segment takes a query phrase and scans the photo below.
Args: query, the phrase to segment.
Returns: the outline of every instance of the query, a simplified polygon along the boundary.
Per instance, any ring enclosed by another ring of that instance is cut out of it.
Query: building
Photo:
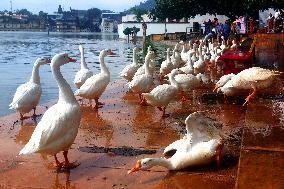
[[[101,24],[101,32],[112,33],[116,33],[118,30],[118,24],[121,23],[121,18],[122,18],[120,13],[107,12],[103,12],[101,16],[102,21]]]
[[[213,15],[207,14],[205,15],[198,15],[194,17],[189,19],[185,18],[180,20],[167,20],[165,24],[165,22],[156,22],[150,19],[147,15],[143,15],[144,22],[147,24],[147,35],[158,34],[164,34],[165,32],[170,33],[174,33],[185,32],[193,28],[194,24],[195,23],[199,23],[203,28],[204,26],[204,21],[208,21],[208,19],[214,19],[215,17],[218,18],[219,22],[223,23],[229,18],[223,15]],[[136,15],[127,15],[123,17],[122,18],[122,23],[118,25],[118,33],[120,38],[124,38],[128,37],[124,35],[123,31],[128,27],[128,28],[132,28],[135,26],[136,28],[140,28],[140,30],[137,34],[138,37],[142,37],[143,35],[142,27],[142,23],[137,22],[135,16]]]

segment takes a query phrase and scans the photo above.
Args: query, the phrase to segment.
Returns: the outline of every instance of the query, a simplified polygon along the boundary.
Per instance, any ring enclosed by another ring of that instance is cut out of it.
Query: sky
[[[12,0],[13,10],[15,10],[25,8],[34,13],[37,13],[42,10],[42,11],[46,12],[51,13],[55,12],[57,9],[59,4],[61,4],[64,9],[65,10],[69,10],[70,6],[74,9],[85,10],[91,8],[98,8],[102,10],[112,10],[116,12],[118,12],[123,11],[140,3],[140,2],[144,2],[146,0]],[[10,10],[10,0],[0,0],[0,10]]]

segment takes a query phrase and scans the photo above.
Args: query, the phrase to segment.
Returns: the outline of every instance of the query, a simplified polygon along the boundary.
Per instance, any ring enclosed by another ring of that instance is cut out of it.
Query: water
[[[112,49],[117,55],[113,57],[107,57],[106,61],[111,73],[111,79],[114,80],[118,79],[118,73],[122,70],[124,66],[132,61],[132,51],[133,45],[127,44],[123,41],[119,40],[117,35],[90,34],[64,33],[50,33],[49,37],[47,33],[27,32],[0,32],[0,39],[1,43],[0,48],[0,102],[0,116],[6,115],[14,111],[9,109],[8,107],[18,86],[23,83],[29,80],[34,62],[38,57],[51,57],[60,52],[67,52],[72,57],[77,59],[77,63],[71,63],[63,66],[61,70],[65,78],[75,91],[75,87],[73,81],[75,74],[80,68],[80,53],[78,49],[78,44],[84,44],[86,60],[90,69],[95,73],[99,73],[99,63],[98,56],[100,50],[108,48]],[[45,65],[40,68],[41,83],[43,91],[40,104],[50,101],[50,100],[58,98],[58,88],[55,81],[52,77],[50,66]]]

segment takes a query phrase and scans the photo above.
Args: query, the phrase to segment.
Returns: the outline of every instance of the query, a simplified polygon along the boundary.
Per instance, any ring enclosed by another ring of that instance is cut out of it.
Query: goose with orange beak
[[[201,112],[196,112],[191,114],[187,117],[185,122],[186,126],[187,134],[181,139],[174,142],[165,148],[164,153],[163,152],[164,157],[156,158],[145,158],[137,161],[135,165],[132,169],[128,171],[128,174],[142,170],[146,170],[152,167],[156,166],[160,166],[164,167],[169,170],[179,170],[194,166],[201,166],[209,164],[216,160],[218,166],[220,166],[222,154],[225,152],[224,143],[226,136],[220,129],[221,124],[205,115],[205,113]]]
[[[32,74],[29,81],[23,84],[18,87],[13,98],[13,100],[10,105],[10,109],[13,109],[20,113],[20,119],[22,120],[30,117],[24,117],[24,114],[29,113],[32,109],[34,110],[33,115],[34,117],[36,114],[36,107],[39,103],[42,92],[42,88],[41,87],[39,70],[41,65],[51,64],[51,60],[48,58],[41,57],[43,58],[38,58],[35,62],[33,67]]]
[[[104,92],[110,81],[110,73],[105,63],[105,57],[109,55],[116,55],[110,49],[106,49],[101,51],[99,57],[101,72],[98,74],[94,75],[86,80],[84,84],[76,91],[75,90],[75,95],[78,96],[91,100],[94,99],[96,104],[95,109],[101,108],[104,104],[104,103],[99,102],[99,98],[100,98],[103,92]]]

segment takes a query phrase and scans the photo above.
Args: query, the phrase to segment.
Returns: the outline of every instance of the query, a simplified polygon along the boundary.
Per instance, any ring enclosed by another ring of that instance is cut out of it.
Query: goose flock
[[[87,66],[84,55],[84,47],[80,44],[79,49],[81,55],[81,69],[75,74],[74,84],[77,88],[74,94],[70,86],[61,73],[60,68],[65,64],[77,61],[64,53],[56,54],[51,60],[47,58],[38,58],[34,64],[31,78],[28,82],[18,87],[10,107],[20,113],[20,120],[26,119],[25,114],[33,110],[35,115],[36,107],[39,102],[42,91],[40,82],[39,69],[41,65],[50,64],[53,76],[57,83],[59,90],[58,102],[46,111],[37,125],[29,141],[20,152],[20,155],[35,153],[54,156],[56,168],[77,168],[78,163],[71,163],[68,158],[68,152],[77,135],[81,118],[80,105],[75,96],[90,100],[90,107],[95,99],[95,109],[101,108],[105,103],[98,101],[110,82],[110,72],[105,62],[105,57],[114,54],[110,49],[102,50],[99,55],[100,67],[100,73],[95,75]],[[217,66],[218,57],[227,50],[237,48],[235,43],[230,47],[223,44],[217,45],[207,41],[206,36],[203,40],[187,43],[183,42],[177,43],[172,51],[169,47],[166,52],[166,59],[162,62],[161,67],[157,71],[154,63],[157,55],[153,49],[149,46],[144,63],[141,67],[137,57],[141,49],[136,46],[133,50],[133,62],[121,71],[120,76],[128,81],[127,86],[134,94],[139,94],[139,105],[150,105],[158,108],[161,112],[161,118],[169,117],[165,110],[171,102],[179,101],[178,97],[181,93],[181,102],[186,102],[186,93],[209,83],[206,73],[208,69]],[[183,138],[174,142],[165,148],[163,158],[147,158],[137,161],[134,167],[127,173],[148,169],[154,166],[162,166],[170,170],[179,170],[190,166],[203,165],[216,161],[220,166],[221,157],[225,150],[224,146],[227,136],[221,131],[222,124],[210,118],[203,112],[194,112],[187,117],[185,121],[187,133]],[[271,87],[281,72],[256,67],[252,67],[237,74],[224,75],[215,84],[214,91],[221,92],[226,96],[248,95],[243,105],[247,105],[256,95],[259,90]],[[59,152],[63,152],[64,162],[60,162],[57,158]],[[155,78],[159,78],[160,84],[155,87]]]

